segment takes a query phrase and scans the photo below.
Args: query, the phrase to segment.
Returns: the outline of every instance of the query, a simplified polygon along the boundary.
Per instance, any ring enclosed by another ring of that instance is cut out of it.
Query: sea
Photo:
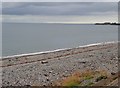
[[[22,54],[32,53],[39,52],[56,50],[57,49],[72,48],[85,45],[97,43],[106,42],[117,41],[118,39],[118,26],[116,25],[103,25],[85,24],[67,24],[41,23],[2,23],[2,56],[10,56]]]

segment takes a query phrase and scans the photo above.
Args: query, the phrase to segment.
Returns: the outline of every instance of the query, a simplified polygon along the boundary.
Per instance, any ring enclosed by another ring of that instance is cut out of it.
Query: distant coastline
[[[120,23],[115,23],[106,22],[102,23],[95,23],[95,25],[120,25]]]

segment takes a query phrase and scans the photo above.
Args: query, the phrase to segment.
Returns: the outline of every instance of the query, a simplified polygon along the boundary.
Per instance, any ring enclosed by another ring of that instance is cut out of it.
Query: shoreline
[[[0,60],[7,59],[8,58],[21,57],[28,56],[32,56],[42,54],[48,53],[57,52],[59,51],[72,49],[77,48],[81,48],[93,46],[98,45],[110,44],[113,43],[111,44],[116,43],[118,43],[118,41],[113,41],[109,42],[102,42],[89,44],[76,47],[70,48],[64,48],[52,50],[48,51],[50,50],[46,51],[44,51],[32,53],[20,54],[8,56],[4,56],[1,58],[0,56]]]
[[[114,42],[109,42],[92,44],[81,46],[74,48],[58,50],[55,50],[51,52],[49,51],[50,52],[35,53],[31,55],[28,54],[20,55],[16,57],[15,56],[9,57],[6,58],[1,61],[2,65],[0,67],[2,67],[2,85],[5,86],[11,86],[9,85],[16,86],[23,86],[27,85],[34,86],[46,86],[55,82],[58,80],[62,80],[64,78],[69,76],[75,72],[77,71],[81,72],[87,70],[87,69],[95,71],[99,71],[104,70],[109,74],[118,72],[118,42]]]

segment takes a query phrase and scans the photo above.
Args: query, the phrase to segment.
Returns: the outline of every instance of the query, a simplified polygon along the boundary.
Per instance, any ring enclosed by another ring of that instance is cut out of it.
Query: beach
[[[43,86],[52,85],[55,81],[60,80],[70,75],[76,71],[83,71],[88,69],[91,70],[104,70],[108,72],[108,74],[115,73],[119,72],[118,71],[118,42],[106,42],[104,43],[100,43],[87,45],[81,46],[74,48],[70,48],[62,49],[51,51],[42,52],[27,54],[19,55],[4,57],[0,61],[2,69],[2,85],[5,86],[23,86],[27,85],[34,86]]]

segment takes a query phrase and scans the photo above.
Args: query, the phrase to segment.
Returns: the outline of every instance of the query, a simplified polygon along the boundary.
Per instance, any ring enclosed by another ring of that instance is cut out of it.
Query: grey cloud
[[[9,2],[5,2],[3,3],[3,7],[2,11],[4,15],[44,15],[48,16],[53,15],[51,16],[56,15],[100,15],[102,13],[104,15],[110,15],[108,14],[112,13],[110,14],[115,13],[117,14],[117,2],[93,2],[95,3],[91,2],[36,2],[38,3],[34,2],[29,3],[27,2],[21,2],[17,3],[13,2],[7,3]],[[10,4],[12,5],[9,5]]]

